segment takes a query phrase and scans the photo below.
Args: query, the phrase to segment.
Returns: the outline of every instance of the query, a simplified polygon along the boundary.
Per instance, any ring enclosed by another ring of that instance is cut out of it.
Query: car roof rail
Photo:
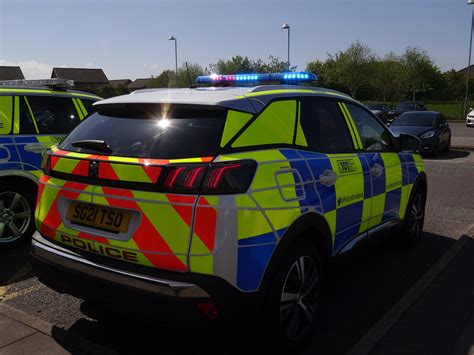
[[[38,79],[30,80],[26,79],[18,80],[4,80],[0,81],[0,86],[17,87],[31,87],[36,88],[40,87],[44,88],[65,89],[63,90],[69,89],[74,87],[74,80],[65,79],[57,78],[50,79]]]

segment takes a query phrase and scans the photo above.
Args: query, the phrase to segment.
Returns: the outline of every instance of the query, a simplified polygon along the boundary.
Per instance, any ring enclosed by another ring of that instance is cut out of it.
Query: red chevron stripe
[[[202,207],[205,206],[210,206],[210,205],[205,198],[201,197],[196,211],[194,231],[211,253],[214,249],[217,215],[217,213],[214,208],[210,207]]]

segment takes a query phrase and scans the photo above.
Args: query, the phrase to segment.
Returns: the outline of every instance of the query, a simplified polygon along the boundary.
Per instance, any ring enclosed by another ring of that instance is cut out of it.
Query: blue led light
[[[212,85],[227,84],[236,84],[240,82],[245,82],[245,85],[263,83],[279,82],[283,84],[293,84],[316,81],[317,79],[315,74],[304,72],[292,72],[290,73],[276,73],[254,74],[221,75],[217,75],[215,74],[207,76],[199,76],[196,80],[196,84],[208,84]]]

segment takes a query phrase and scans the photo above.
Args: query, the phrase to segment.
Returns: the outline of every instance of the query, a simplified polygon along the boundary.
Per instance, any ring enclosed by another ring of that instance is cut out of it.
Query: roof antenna
[[[197,86],[192,84],[194,83],[192,83],[189,71],[188,63],[189,62],[185,61],[186,68],[188,80],[190,90],[191,89],[197,88],[195,87]]]

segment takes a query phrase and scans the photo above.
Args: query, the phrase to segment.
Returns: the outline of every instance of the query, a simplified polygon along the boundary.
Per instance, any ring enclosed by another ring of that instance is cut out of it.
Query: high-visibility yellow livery
[[[349,250],[366,237],[396,229],[396,238],[407,247],[417,245],[422,233],[427,186],[423,163],[417,151],[418,139],[404,134],[396,139],[369,110],[346,95],[330,90],[297,84],[314,80],[314,75],[306,73],[284,73],[199,77],[198,82],[212,87],[145,90],[99,102],[94,105],[95,113],[77,127],[62,143],[48,151],[44,159],[35,217],[38,231],[34,236],[32,253],[40,280],[53,288],[119,311],[143,310],[150,315],[169,313],[171,308],[187,317],[195,316],[210,319],[255,319],[259,330],[286,344],[297,343],[307,336],[316,322],[324,272],[329,259]],[[248,85],[261,82],[282,83],[278,85]],[[241,82],[241,87],[229,86]]]
[[[65,136],[87,116],[94,102],[101,99],[96,95],[70,90],[71,82],[63,79],[47,79],[45,80],[22,80],[0,81],[0,248],[9,247],[24,241],[28,241],[35,230],[34,213],[38,180],[41,174],[40,170],[43,152],[47,149],[63,140]]]

